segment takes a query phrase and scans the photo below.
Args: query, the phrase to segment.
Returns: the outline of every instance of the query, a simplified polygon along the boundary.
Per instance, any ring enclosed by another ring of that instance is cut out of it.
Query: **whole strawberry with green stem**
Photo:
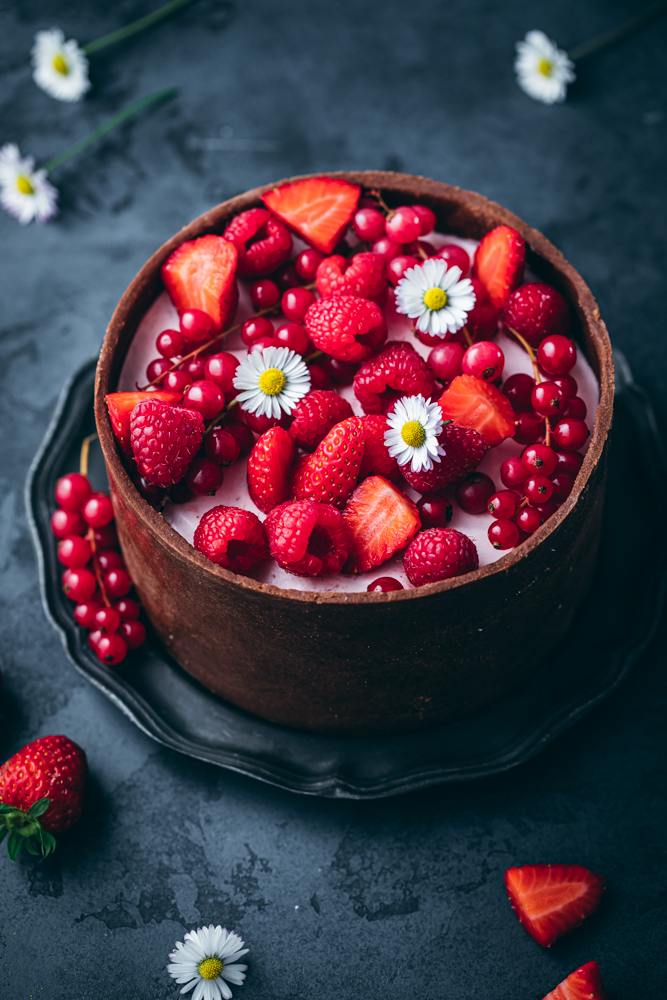
[[[79,819],[83,805],[83,795],[87,769],[86,754],[75,742],[62,735],[51,735],[33,741],[9,759],[0,769],[0,842],[6,837],[10,859],[15,860],[23,845],[32,854],[45,857],[56,848],[55,834],[66,831]]]

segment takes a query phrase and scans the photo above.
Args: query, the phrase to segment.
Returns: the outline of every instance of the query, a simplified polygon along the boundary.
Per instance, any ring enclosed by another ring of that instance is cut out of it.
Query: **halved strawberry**
[[[235,279],[238,253],[234,244],[217,235],[207,235],[182,244],[170,255],[162,268],[162,280],[179,315],[188,309],[198,309],[208,314],[220,330],[229,324],[236,307],[238,295]]]
[[[359,187],[345,180],[317,177],[287,183],[264,194],[262,200],[269,209],[317,249],[327,255],[331,254],[356,210],[361,191]]]
[[[263,433],[255,444],[248,459],[247,468],[247,481],[250,498],[262,512],[267,513],[275,507],[289,498],[289,485],[291,466],[295,455],[296,447],[289,433],[281,427],[276,426]]]
[[[421,524],[417,507],[399,488],[381,476],[369,476],[356,488],[343,513],[352,535],[352,546],[346,568],[350,572],[364,572],[379,566],[405,547],[413,536],[419,531]]]
[[[333,505],[340,509],[351,494],[356,484],[363,455],[363,426],[360,417],[352,416],[336,424],[318,446],[314,453],[303,462],[297,464],[292,480],[292,495],[297,499],[309,499]]]
[[[438,401],[445,420],[452,420],[455,424],[473,428],[480,434],[489,447],[497,445],[506,438],[513,436],[516,430],[516,416],[508,399],[493,385],[477,377],[468,375],[461,375],[454,378]]]
[[[105,396],[113,432],[124,453],[131,456],[132,450],[130,439],[130,419],[132,411],[137,404],[145,399],[157,399],[167,403],[178,404],[182,399],[182,394],[165,390],[158,390],[152,392],[134,391],[110,393]]]
[[[591,961],[577,969],[544,998],[544,1000],[607,1000],[599,968],[597,962]]]
[[[505,876],[505,884],[510,900],[519,920],[530,935],[544,947],[550,947],[553,942],[578,926],[598,908],[604,888],[604,880],[602,876],[578,865],[552,864],[531,864],[507,869]]]
[[[516,230],[504,225],[496,227],[484,236],[476,251],[474,263],[474,275],[484,284],[491,302],[496,309],[501,309],[520,282],[523,274],[526,253],[524,240]]]

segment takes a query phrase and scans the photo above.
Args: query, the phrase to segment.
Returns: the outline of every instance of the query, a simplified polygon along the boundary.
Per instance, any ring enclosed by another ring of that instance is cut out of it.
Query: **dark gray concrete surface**
[[[72,669],[41,609],[35,560],[22,501],[23,482],[65,379],[98,348],[113,306],[140,265],[174,231],[212,204],[249,187],[299,172],[381,167],[419,173],[482,192],[508,206],[555,241],[590,283],[615,343],[622,347],[665,422],[665,158],[667,123],[665,64],[667,19],[586,64],[565,105],[545,108],[520,93],[512,75],[513,41],[539,26],[567,47],[624,20],[638,8],[628,0],[468,2],[346,0],[339,4],[201,1],[179,17],[92,59],[93,92],[81,106],[53,102],[32,84],[27,59],[34,31],[58,23],[68,36],[88,41],[150,10],[153,4],[18,0],[0,3],[0,138],[45,161],[130,101],[170,84],[182,87],[179,99],[124,127],[52,177],[61,190],[61,216],[49,226],[24,228],[0,213],[1,280],[0,647],[5,682],[0,748],[3,758],[40,734],[65,732],[86,747],[91,773],[85,816],[48,862],[0,860],[0,996],[5,1000],[161,1000],[178,995],[164,968],[172,944],[194,925],[221,922],[243,934],[251,950],[244,1000],[419,998],[423,1000],[539,1000],[582,961],[598,959],[611,1000],[663,997],[667,978],[664,937],[667,902],[664,628],[622,689],[602,707],[527,765],[496,779],[369,804],[309,800],[273,790],[164,750],[145,737]],[[501,881],[509,864],[543,860],[578,862],[603,872],[609,885],[599,912],[584,927],[546,952],[529,939],[510,912]],[[663,499],[647,496],[646,511],[629,511],[618,544],[632,544],[632,519],[649,511],[661,531]]]

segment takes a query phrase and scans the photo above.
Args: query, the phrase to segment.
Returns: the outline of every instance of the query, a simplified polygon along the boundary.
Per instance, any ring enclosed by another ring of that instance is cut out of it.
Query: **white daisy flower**
[[[63,32],[56,27],[50,30],[37,32],[31,53],[33,68],[33,81],[50,96],[58,100],[70,102],[78,101],[90,87],[88,75],[88,59],[75,40],[66,41]]]
[[[432,258],[406,271],[395,290],[397,311],[416,321],[415,325],[420,331],[441,337],[460,329],[465,325],[468,313],[473,309],[476,298],[470,279],[461,279],[462,270],[456,266],[448,267],[446,260]]]
[[[167,967],[168,974],[179,984],[185,984],[179,993],[184,994],[194,989],[192,1000],[217,1000],[221,997],[227,1000],[232,997],[232,992],[225,980],[235,985],[243,985],[247,968],[246,964],[235,964],[249,949],[243,948],[244,942],[235,932],[228,932],[224,927],[211,925],[185,933],[184,942],[176,942],[176,950],[169,955],[170,963]]]
[[[565,51],[561,50],[542,31],[534,30],[527,33],[524,40],[516,43],[517,54],[514,65],[518,84],[525,93],[532,98],[547,104],[565,101],[567,85],[575,80],[574,64]]]
[[[437,441],[443,425],[442,412],[437,402],[429,402],[421,394],[402,398],[396,402],[392,413],[387,416],[388,429],[383,437],[390,456],[395,457],[400,467],[410,463],[412,472],[429,471],[433,468],[434,461],[440,463],[440,456],[447,454]]]
[[[233,382],[235,388],[242,390],[237,397],[242,409],[254,414],[277,418],[281,417],[283,411],[289,414],[302,397],[309,391],[311,382],[309,370],[300,355],[286,347],[268,347],[262,350],[258,348],[239,364]]]
[[[13,143],[7,143],[0,148],[0,202],[6,211],[17,218],[20,223],[26,225],[34,218],[43,223],[57,214],[57,205],[58,191],[47,179],[47,172],[43,169],[35,170],[33,156],[21,157],[18,147]]]

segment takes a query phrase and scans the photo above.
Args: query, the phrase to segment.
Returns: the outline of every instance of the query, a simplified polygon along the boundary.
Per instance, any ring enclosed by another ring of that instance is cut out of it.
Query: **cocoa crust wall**
[[[225,571],[200,555],[147,504],[134,487],[119,456],[106,411],[105,393],[114,391],[128,345],[145,311],[161,291],[160,266],[180,243],[208,233],[221,233],[230,217],[258,203],[261,194],[275,185],[259,188],[217,206],[177,234],[150,259],[124,294],[109,324],[97,370],[95,400],[96,422],[107,464],[122,549],[143,604],[158,634],[180,665],[213,692],[241,707],[278,723],[319,732],[357,734],[404,732],[465,715],[503,696],[530,677],[542,658],[534,643],[533,622],[539,616],[542,649],[553,647],[567,630],[590,585],[598,546],[613,401],[613,369],[609,339],[591,291],[559,251],[540,233],[503,208],[474,193],[418,177],[384,172],[331,174],[382,192],[388,204],[419,201],[436,211],[439,230],[478,239],[499,223],[516,228],[526,240],[530,268],[560,290],[572,306],[574,333],[599,379],[601,397],[587,454],[569,499],[530,539],[489,566],[456,579],[389,594],[341,594],[283,590]]]

